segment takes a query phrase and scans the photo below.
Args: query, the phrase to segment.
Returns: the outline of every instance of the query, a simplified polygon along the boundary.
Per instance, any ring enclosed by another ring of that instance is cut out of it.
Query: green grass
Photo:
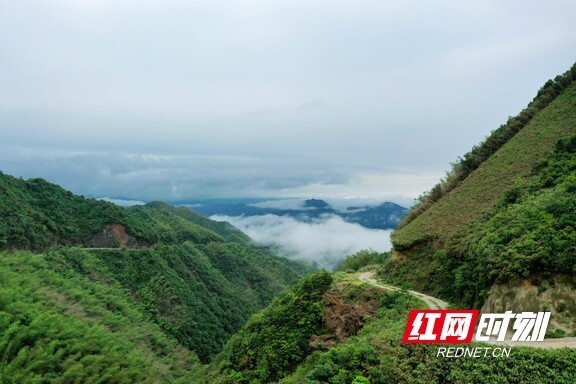
[[[576,82],[558,96],[548,107],[538,113],[529,124],[464,180],[460,186],[442,198],[414,220],[392,234],[392,239],[395,249],[402,252],[423,241],[432,241],[444,244],[461,235],[468,225],[481,216],[483,212],[497,203],[505,191],[513,186],[516,179],[528,175],[534,165],[548,152],[552,151],[557,140],[576,134]]]

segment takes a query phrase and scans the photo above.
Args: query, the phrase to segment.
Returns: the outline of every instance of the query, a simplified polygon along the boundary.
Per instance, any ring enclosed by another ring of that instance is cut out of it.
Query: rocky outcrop
[[[126,228],[120,224],[110,224],[105,226],[102,232],[93,238],[88,245],[88,247],[95,248],[114,248],[135,247],[139,245],[137,239],[126,232]]]
[[[493,285],[481,311],[487,313],[500,313],[510,310],[515,313],[526,311],[536,312],[541,311],[551,311],[550,324],[548,328],[549,332],[560,331],[568,335],[576,331],[576,325],[573,320],[576,316],[576,281],[572,276],[560,275],[550,279],[545,279],[537,277],[517,279],[504,283],[498,283]]]

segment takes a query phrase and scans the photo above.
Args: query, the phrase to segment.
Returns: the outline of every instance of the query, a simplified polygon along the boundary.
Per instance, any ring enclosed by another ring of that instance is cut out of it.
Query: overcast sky
[[[576,3],[572,0],[527,1],[317,0],[204,0],[0,0],[0,170],[17,176],[44,178],[84,195],[167,200],[225,197],[262,197],[379,198],[405,203],[433,185],[458,157],[525,106],[545,81],[567,70],[576,60]]]

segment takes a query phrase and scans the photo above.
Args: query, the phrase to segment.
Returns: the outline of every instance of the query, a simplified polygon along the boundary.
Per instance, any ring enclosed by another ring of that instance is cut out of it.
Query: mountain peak
[[[313,198],[305,201],[304,204],[305,208],[325,209],[330,208],[330,205],[326,202],[322,200]]]

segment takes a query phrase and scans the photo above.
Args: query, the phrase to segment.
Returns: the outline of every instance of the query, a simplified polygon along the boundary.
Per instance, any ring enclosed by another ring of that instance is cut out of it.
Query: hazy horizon
[[[567,70],[574,62],[576,43],[572,17],[576,3],[559,0],[544,3],[535,1],[429,2],[418,0],[400,2],[343,0],[338,2],[296,1],[142,1],[6,0],[0,10],[0,133],[0,170],[19,177],[42,177],[78,194],[145,201],[158,200],[172,201],[214,198],[316,198],[381,200],[405,204],[433,186],[459,157],[527,105],[545,81]]]

